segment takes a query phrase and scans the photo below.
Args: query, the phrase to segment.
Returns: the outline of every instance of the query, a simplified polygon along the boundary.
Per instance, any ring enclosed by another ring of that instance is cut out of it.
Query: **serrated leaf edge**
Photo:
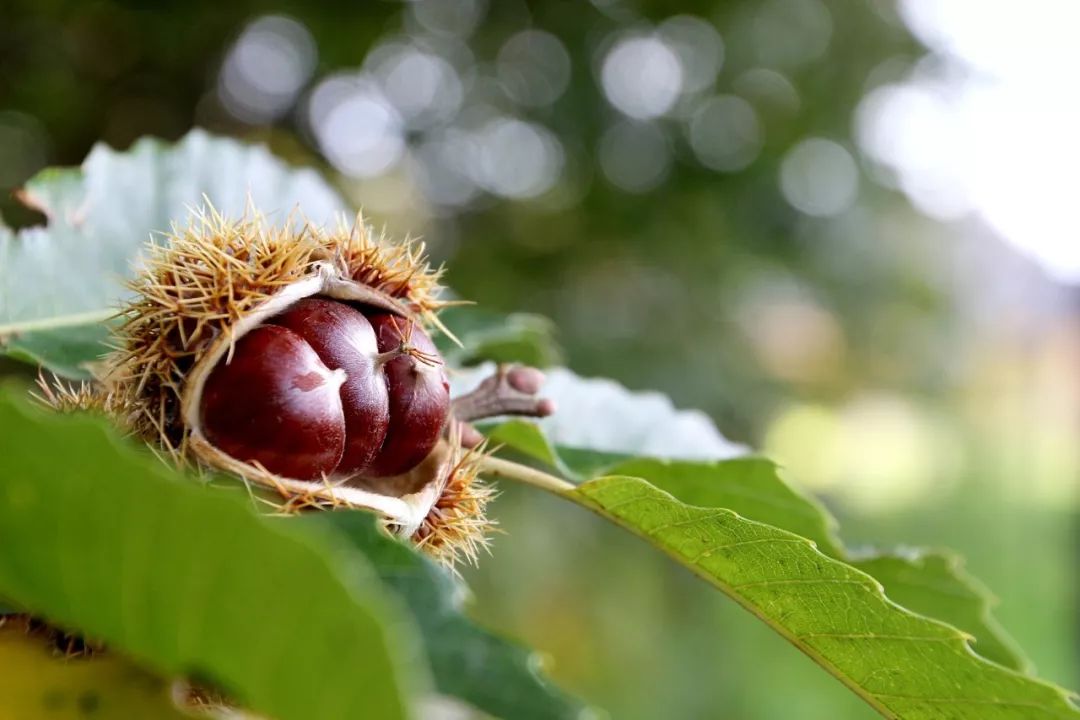
[[[1052,691],[1060,698],[1063,706],[1059,711],[1071,711],[1072,715],[1080,718],[1080,714],[1073,703],[1077,696],[1058,685],[1020,673],[988,660],[977,654],[970,645],[971,636],[952,626],[938,620],[913,612],[889,599],[879,581],[861,570],[821,552],[814,541],[773,526],[746,518],[731,510],[694,506],[683,503],[669,493],[655,487],[643,479],[630,476],[605,476],[592,479],[564,495],[647,542],[703,580],[721,591],[788,641],[866,702],[884,717],[900,720],[899,716],[879,698],[899,698],[899,696],[871,693],[798,636],[762,612],[737,591],[748,585],[732,586],[703,570],[695,562],[691,562],[656,539],[645,530],[625,521],[593,499],[589,493],[595,487],[614,482],[627,481],[639,483],[678,506],[728,515],[735,519],[790,536],[789,542],[806,544],[819,556],[822,562],[841,565],[865,579],[864,585],[892,610],[929,623],[941,630],[947,637],[920,638],[903,636],[899,639],[943,641],[955,643],[971,661],[991,666],[999,671]],[[911,700],[934,702],[935,698],[915,697]],[[1031,706],[1053,712],[1056,710],[1040,704]],[[1016,703],[987,700],[995,704],[1012,705]],[[956,703],[977,701],[962,699]],[[943,703],[947,699],[935,699]]]

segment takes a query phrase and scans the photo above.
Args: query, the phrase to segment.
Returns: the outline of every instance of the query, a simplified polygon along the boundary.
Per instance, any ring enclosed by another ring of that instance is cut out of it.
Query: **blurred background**
[[[537,312],[553,318],[568,364],[582,374],[611,376],[634,388],[664,390],[680,405],[708,410],[725,433],[776,458],[838,515],[848,544],[952,546],[1001,598],[998,614],[1048,679],[1080,688],[1077,507],[1080,422],[1080,237],[1074,217],[1080,186],[1080,43],[1075,42],[1080,6],[1071,0],[697,0],[328,2],[79,2],[8,0],[0,6],[0,211],[10,225],[38,222],[10,193],[46,164],[77,164],[97,140],[122,149],[144,134],[175,140],[193,126],[264,143],[293,163],[319,166],[373,222],[394,234],[425,237],[456,291],[491,310]],[[495,510],[503,526],[493,557],[469,573],[479,617],[543,650],[558,681],[623,718],[871,718],[871,712],[806,659],[730,603],[637,542],[554,500],[508,487]]]

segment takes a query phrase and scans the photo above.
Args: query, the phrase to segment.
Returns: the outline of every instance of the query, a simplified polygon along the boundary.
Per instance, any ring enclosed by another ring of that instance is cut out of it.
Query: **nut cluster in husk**
[[[378,511],[392,528],[443,560],[474,559],[491,525],[483,511],[492,491],[477,480],[477,450],[464,448],[479,439],[466,421],[493,414],[544,415],[552,405],[535,397],[538,372],[523,367],[503,372],[452,404],[444,364],[428,333],[445,330],[438,320],[441,269],[430,268],[418,243],[393,243],[373,235],[361,220],[329,230],[291,221],[274,227],[253,210],[235,222],[210,209],[147,250],[138,276],[131,284],[135,299],[123,310],[114,351],[108,358],[97,389],[46,387],[46,398],[57,408],[96,406],[175,459],[224,470],[278,493],[280,508],[289,511],[312,507],[360,507]]]

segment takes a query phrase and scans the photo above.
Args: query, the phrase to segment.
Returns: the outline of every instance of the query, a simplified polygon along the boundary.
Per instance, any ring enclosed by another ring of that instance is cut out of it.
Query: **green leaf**
[[[584,479],[592,465],[583,468],[575,467],[564,461],[561,452],[556,449],[536,423],[523,420],[510,420],[491,426],[481,426],[491,443],[496,447],[504,446],[554,469],[558,470],[564,475],[578,479]],[[612,456],[605,455],[603,460],[597,460],[597,464],[607,467]]]
[[[632,459],[604,469],[606,475],[624,475],[642,478],[690,506],[727,508],[745,517],[786,530],[811,541],[824,553],[840,560],[845,554],[835,534],[835,521],[819,503],[797,492],[780,477],[777,466],[771,461],[756,456],[712,463],[662,460],[646,458]]]
[[[411,548],[378,531],[372,515],[356,512],[334,512],[309,517],[309,521],[330,525],[341,531],[361,550],[383,582],[407,601],[421,629],[437,689],[441,694],[456,697],[493,716],[516,720],[548,720],[581,718],[585,706],[558,689],[540,674],[537,654],[475,625],[463,615],[464,587],[443,569]]]
[[[774,463],[758,458],[743,458],[715,463],[634,458],[587,450],[556,448],[538,427],[519,421],[511,421],[489,429],[491,439],[559,471],[567,477],[586,478],[602,473],[643,478],[689,505],[732,510],[741,516],[792,532],[815,543],[820,551],[870,574],[883,584],[887,597],[914,612],[949,623],[975,640],[975,650],[982,656],[1013,670],[1030,671],[1030,663],[989,613],[993,598],[976,580],[963,572],[957,559],[939,553],[915,552],[865,554],[853,561],[836,536],[836,522],[823,507],[785,483]]]
[[[97,655],[91,658],[66,659],[56,655],[48,641],[38,636],[28,635],[21,629],[8,625],[0,628],[0,696],[0,720],[84,720],[89,717],[105,720],[144,718],[150,720],[189,720],[192,716],[180,711],[172,701],[170,685],[114,654]]]
[[[912,550],[902,554],[870,553],[849,563],[883,583],[889,598],[902,606],[945,622],[970,634],[975,640],[974,650],[980,655],[1009,668],[1029,673],[1033,671],[1032,663],[1023,654],[1016,643],[991,615],[993,596],[978,580],[965,572],[960,559],[949,553]]]
[[[1080,713],[1069,703],[1065,691],[987,661],[972,652],[963,633],[950,626],[910,612],[886,599],[881,585],[865,573],[820,552],[812,542],[795,534],[744,518],[731,510],[690,506],[637,477],[611,476],[588,481],[567,495],[646,540],[742,605],[826,669],[885,717],[912,720],[958,718],[977,720],[1032,720],[1036,718],[1080,718]]]
[[[106,351],[109,338],[109,326],[105,321],[87,325],[75,325],[60,329],[18,333],[11,336],[1,345],[7,355],[15,359],[42,366],[56,375],[72,379],[89,380],[92,376],[89,366],[99,360]]]
[[[24,197],[47,216],[47,225],[14,231],[0,224],[0,335],[20,358],[37,360],[54,369],[77,377],[84,374],[83,365],[99,357],[103,349],[67,338],[67,333],[37,339],[24,334],[95,325],[111,316],[125,292],[122,281],[131,274],[142,248],[154,234],[169,230],[173,222],[184,223],[192,208],[203,206],[205,196],[224,214],[240,216],[250,195],[256,207],[279,221],[299,207],[308,219],[322,224],[346,208],[340,198],[312,169],[291,169],[261,146],[252,146],[195,130],[175,145],[142,139],[125,152],[116,152],[103,145],[96,146],[79,169],[51,169],[41,172],[26,185]]]
[[[423,686],[425,664],[408,621],[362,557],[336,535],[286,520],[261,516],[239,492],[202,487],[177,474],[148,453],[130,446],[99,420],[85,416],[55,416],[31,408],[11,392],[0,393],[0,546],[10,550],[0,554],[0,596],[62,627],[79,630],[143,662],[162,675],[185,675],[213,683],[245,706],[280,720],[351,717],[407,718],[406,696]]]
[[[448,308],[440,314],[440,319],[461,343],[457,344],[441,333],[436,340],[443,355],[451,365],[461,367],[471,366],[485,361],[502,362],[515,362],[542,368],[558,364],[562,355],[554,337],[554,325],[551,320],[539,315],[520,313],[504,315],[469,306]]]
[[[651,459],[632,460],[606,469],[608,474],[640,477],[691,506],[728,508],[745,517],[789,531],[813,541],[823,553],[852,565],[871,575],[882,584],[889,599],[915,612],[949,623],[976,639],[975,650],[985,657],[1012,669],[1028,670],[1031,664],[1016,648],[1014,640],[990,617],[991,594],[979,583],[963,572],[957,559],[947,559],[940,554],[912,551],[900,553],[879,552],[869,553],[854,561],[835,535],[836,523],[832,516],[816,501],[798,492],[782,478],[778,467],[770,461],[758,458],[745,458],[715,463],[668,462]]]
[[[814,542],[823,553],[858,567],[882,583],[889,598],[912,611],[949,623],[973,637],[978,654],[1012,669],[1030,672],[1031,664],[1005,630],[991,617],[992,596],[977,580],[963,572],[958,558],[922,551],[865,553],[855,562],[836,536],[836,521],[821,504],[787,484],[774,462],[754,457],[718,462],[669,461],[646,458],[629,459],[578,449],[555,448],[534,424],[511,420],[489,430],[491,441],[504,445],[578,480],[603,474],[637,476],[690,505],[730,509],[747,518],[781,528]]]

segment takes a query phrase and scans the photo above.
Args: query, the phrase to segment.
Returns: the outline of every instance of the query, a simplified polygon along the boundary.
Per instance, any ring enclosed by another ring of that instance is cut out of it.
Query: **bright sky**
[[[895,182],[921,211],[943,219],[956,219],[974,212],[1005,239],[1039,261],[1056,279],[1080,283],[1080,43],[1075,36],[1080,23],[1080,3],[1076,0],[902,0],[901,15],[916,35],[932,50],[903,81],[882,86],[869,93],[857,112],[857,129],[862,149],[891,173]]]

